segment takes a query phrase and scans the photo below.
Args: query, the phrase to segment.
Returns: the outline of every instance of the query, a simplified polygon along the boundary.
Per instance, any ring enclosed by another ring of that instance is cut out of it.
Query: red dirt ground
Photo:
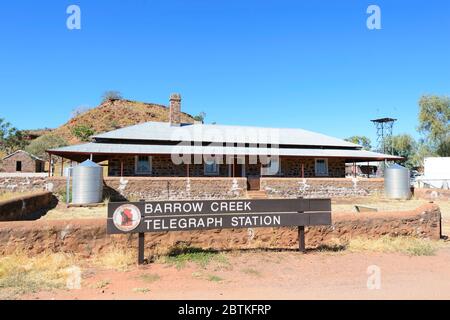
[[[58,290],[51,292],[45,292],[19,297],[23,299],[200,299],[450,299],[450,248],[446,247],[437,252],[435,256],[409,256],[401,254],[333,252],[310,252],[306,255],[296,252],[239,252],[226,254],[227,265],[212,263],[204,268],[192,263],[179,270],[172,265],[156,263],[140,267],[132,267],[129,271],[123,272],[107,270],[84,270],[82,288],[78,290]],[[367,285],[368,276],[367,269],[372,264],[381,268],[381,290],[368,290]],[[141,277],[145,274],[159,277],[148,282]],[[104,288],[98,288],[98,283],[104,283]]]

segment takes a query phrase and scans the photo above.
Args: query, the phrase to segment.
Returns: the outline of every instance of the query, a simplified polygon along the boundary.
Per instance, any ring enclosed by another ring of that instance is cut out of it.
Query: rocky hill
[[[166,122],[169,120],[169,108],[163,105],[121,99],[119,100],[107,100],[97,107],[84,112],[74,117],[65,124],[58,128],[46,134],[55,134],[65,139],[70,144],[76,144],[82,142],[73,133],[74,128],[81,126],[91,128],[96,134],[128,126],[151,121]],[[182,112],[181,121],[185,123],[193,123],[195,119],[190,115]]]

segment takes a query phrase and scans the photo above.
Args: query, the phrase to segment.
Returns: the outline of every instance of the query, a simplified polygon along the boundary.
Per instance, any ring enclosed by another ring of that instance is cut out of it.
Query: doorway
[[[22,162],[20,161],[16,161],[16,172],[21,172],[22,170]]]
[[[260,176],[248,176],[247,179],[247,190],[252,191],[259,191],[261,186],[260,185]]]
[[[244,177],[245,175],[243,171],[244,171],[244,168],[242,164],[236,164],[233,166],[234,170],[233,176],[236,177]]]

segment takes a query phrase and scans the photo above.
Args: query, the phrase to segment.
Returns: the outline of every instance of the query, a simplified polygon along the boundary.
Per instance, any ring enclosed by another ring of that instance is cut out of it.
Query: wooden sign
[[[118,203],[112,202],[108,204],[107,234],[139,233],[139,262],[143,262],[143,245],[144,233],[149,232],[184,231],[216,229],[237,228],[283,227],[292,226],[299,227],[300,250],[304,251],[304,226],[331,225],[331,199],[274,199],[254,200],[238,199],[240,200],[168,201],[134,202]]]

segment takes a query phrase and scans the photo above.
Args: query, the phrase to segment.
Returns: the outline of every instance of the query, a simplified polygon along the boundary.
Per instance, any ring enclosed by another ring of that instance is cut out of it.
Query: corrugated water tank
[[[393,164],[388,166],[385,170],[384,176],[385,182],[385,194],[387,198],[392,199],[411,199],[410,171],[406,168],[397,164]]]
[[[102,201],[103,191],[103,168],[99,165],[95,163],[90,160],[85,161],[72,169],[72,204],[89,204],[98,203]]]

